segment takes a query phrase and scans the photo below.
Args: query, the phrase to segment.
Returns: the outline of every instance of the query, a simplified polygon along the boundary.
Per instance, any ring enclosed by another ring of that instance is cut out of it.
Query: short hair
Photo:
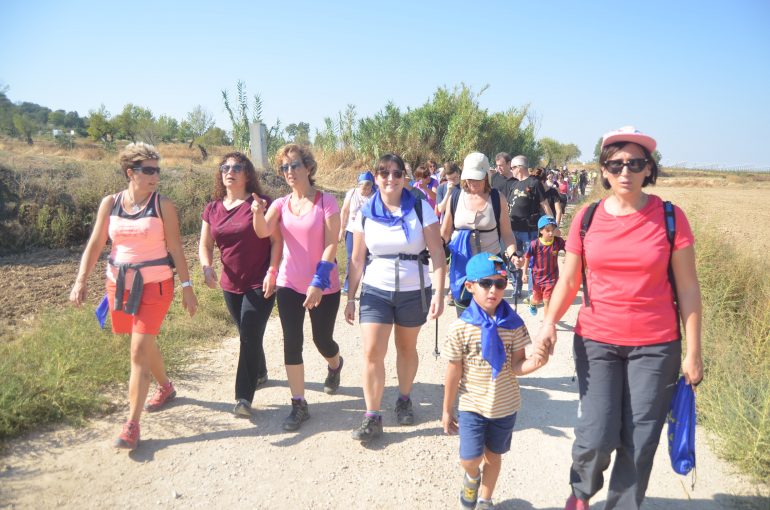
[[[600,167],[604,167],[607,161],[614,155],[626,146],[632,144],[639,147],[648,163],[651,167],[651,172],[649,176],[646,176],[642,184],[642,188],[650,184],[655,184],[658,176],[659,170],[656,160],[652,156],[650,152],[644,147],[636,143],[622,141],[603,146],[599,160]],[[610,190],[611,186],[608,179],[602,176],[601,181],[603,188]]]
[[[145,160],[160,160],[160,156],[157,150],[153,145],[142,142],[129,143],[120,153],[118,157],[120,165],[127,180],[128,180],[127,170],[133,168],[138,163],[140,163]]]
[[[446,163],[444,167],[444,171],[445,175],[454,175],[455,173],[459,173],[460,171],[459,165],[453,162],[449,162],[451,163]]]
[[[315,184],[314,177],[317,170],[317,163],[310,149],[306,147],[293,143],[289,143],[280,148],[277,152],[275,158],[275,173],[282,177],[285,176],[280,169],[280,167],[284,158],[288,159],[290,153],[294,153],[298,155],[304,167],[308,169],[308,176],[311,186]]]
[[[504,159],[506,163],[510,163],[512,161],[512,157],[509,153],[505,152],[499,152],[495,157],[495,162],[496,162],[501,159]]]
[[[421,165],[420,165],[414,170],[413,175],[415,179],[422,179],[432,174],[430,172],[425,166]]]
[[[220,168],[229,159],[234,159],[240,164],[244,166],[243,172],[246,177],[246,192],[250,194],[255,193],[262,196],[262,192],[255,169],[252,163],[246,155],[237,151],[233,151],[224,155],[219,162],[216,168],[216,173],[214,177],[214,191],[212,194],[212,200],[222,200],[226,194],[226,189],[224,185]]]
[[[429,159],[428,161],[427,159],[426,165],[432,165],[436,168],[438,168],[438,163],[433,159]]]
[[[380,157],[380,158],[375,166],[375,172],[379,172],[381,170],[386,170],[387,163],[394,163],[403,174],[407,177],[406,164],[402,158],[396,154],[392,153],[387,153]]]

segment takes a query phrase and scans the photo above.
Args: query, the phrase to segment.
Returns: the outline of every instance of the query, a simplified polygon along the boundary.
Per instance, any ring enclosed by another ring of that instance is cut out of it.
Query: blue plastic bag
[[[95,310],[95,315],[101,329],[104,329],[109,310],[109,304],[107,295],[105,294],[102,300]]]
[[[695,394],[692,386],[686,383],[684,377],[680,377],[676,387],[670,410],[667,417],[668,427],[668,441],[669,453],[673,470],[678,474],[686,475],[696,466],[695,451],[695,429],[696,421]]]

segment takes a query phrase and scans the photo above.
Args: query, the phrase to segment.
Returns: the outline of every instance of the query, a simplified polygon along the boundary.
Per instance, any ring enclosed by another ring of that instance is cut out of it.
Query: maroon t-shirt
[[[228,211],[221,200],[209,202],[202,213],[202,219],[209,224],[212,236],[220,251],[223,268],[219,284],[223,290],[234,293],[242,294],[252,289],[260,288],[269,266],[271,243],[269,238],[260,239],[253,230],[251,206],[254,198],[250,196],[243,203]],[[263,196],[269,204],[271,198]]]

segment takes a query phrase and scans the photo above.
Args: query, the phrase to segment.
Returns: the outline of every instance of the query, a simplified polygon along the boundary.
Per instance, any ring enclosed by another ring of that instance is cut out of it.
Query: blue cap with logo
[[[477,281],[488,276],[497,275],[506,276],[505,263],[501,258],[493,254],[484,252],[473,256],[468,262],[466,266],[466,277],[467,281]]]
[[[552,225],[556,228],[558,226],[554,218],[550,216],[545,215],[540,217],[538,221],[538,231],[547,226],[548,225]]]

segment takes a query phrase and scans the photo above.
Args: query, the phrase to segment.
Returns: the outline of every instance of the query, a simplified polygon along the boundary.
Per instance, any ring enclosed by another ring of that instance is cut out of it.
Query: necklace
[[[140,211],[151,195],[151,193],[145,198],[141,202],[137,203],[130,190],[127,190],[127,195],[130,201],[131,205],[129,209],[129,214],[134,214]]]

